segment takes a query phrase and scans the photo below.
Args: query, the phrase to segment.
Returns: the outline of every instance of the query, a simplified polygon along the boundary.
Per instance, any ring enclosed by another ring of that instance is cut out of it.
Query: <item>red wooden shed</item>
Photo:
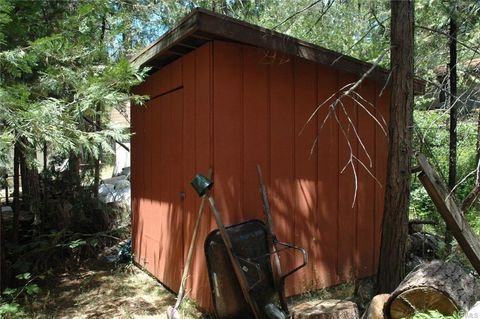
[[[374,274],[377,268],[387,159],[387,137],[371,115],[388,120],[389,88],[384,89],[389,73],[378,68],[374,69],[356,90],[368,103],[359,98],[343,98],[344,111],[339,107],[336,112],[337,122],[332,114],[322,126],[329,109],[328,102],[300,135],[301,129],[317,106],[348,84],[356,81],[371,68],[369,64],[276,32],[197,8],[176,26],[133,59],[136,64],[151,67],[151,75],[134,91],[151,97],[146,107],[132,106],[132,187],[133,247],[135,260],[174,292],[178,290],[184,262],[200,201],[189,184],[196,172],[206,173],[211,166],[214,171],[215,197],[227,225],[251,219],[263,219],[255,167],[257,163],[261,165],[269,191],[274,222],[280,239],[307,248],[310,259],[309,264],[287,281],[287,294],[292,295]],[[210,292],[202,243],[209,232],[216,227],[209,211],[204,216],[187,292],[201,307],[210,308]],[[367,150],[372,162],[370,169],[379,183],[354,159],[358,183],[355,205],[351,207],[355,191],[354,171],[348,162],[352,154],[368,166],[370,161],[363,148]],[[284,261],[291,266],[300,259],[293,256]],[[318,136],[318,143],[311,153],[312,145]]]

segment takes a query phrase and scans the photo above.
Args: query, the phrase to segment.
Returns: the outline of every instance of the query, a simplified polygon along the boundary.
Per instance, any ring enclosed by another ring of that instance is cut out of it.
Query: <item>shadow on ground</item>
[[[164,314],[168,306],[175,304],[175,296],[165,289],[154,279],[134,266],[115,268],[110,264],[96,262],[89,264],[89,268],[81,268],[74,272],[62,273],[49,276],[42,284],[42,292],[34,301],[30,302],[28,308],[31,313],[32,318],[145,318],[166,318]],[[201,314],[190,306],[185,309],[188,313],[186,318],[200,318]]]

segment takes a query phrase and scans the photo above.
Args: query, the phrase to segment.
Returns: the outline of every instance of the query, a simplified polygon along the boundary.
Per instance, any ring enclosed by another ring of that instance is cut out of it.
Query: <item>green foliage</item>
[[[21,318],[25,316],[22,306],[15,302],[5,303],[1,303],[0,301],[0,314],[3,318],[7,319],[8,318]]]
[[[26,315],[24,311],[23,306],[19,303],[20,299],[27,296],[34,297],[39,294],[41,290],[37,283],[34,283],[35,280],[44,278],[41,276],[37,276],[33,277],[30,272],[18,274],[15,278],[23,283],[19,287],[15,288],[7,288],[2,292],[3,298],[0,298],[0,316],[3,318],[24,318]]]
[[[0,66],[3,72],[0,78],[0,123],[3,123],[0,130],[0,150],[7,150],[14,142],[25,141],[22,145],[32,160],[37,147],[47,142],[51,153],[67,154],[72,153],[83,154],[87,157],[98,158],[100,149],[112,152],[112,140],[121,140],[126,138],[125,132],[114,129],[106,124],[99,130],[86,123],[85,117],[93,122],[100,119],[101,123],[108,123],[110,111],[114,108],[124,108],[131,98],[140,104],[145,98],[132,95],[129,91],[131,87],[141,82],[146,73],[133,67],[124,56],[113,57],[109,52],[107,40],[118,36],[114,31],[98,28],[105,20],[115,1],[86,1],[79,4],[67,2],[49,1],[45,3],[16,0],[3,0],[7,5],[0,14],[0,33],[5,40],[0,45]],[[1,151],[0,166],[6,166],[11,159],[5,155],[10,153]],[[18,31],[13,27],[27,20],[29,28]],[[40,26],[47,16],[53,21],[48,25]],[[89,14],[93,7],[95,14]]]
[[[82,239],[78,239],[76,240],[71,241],[68,245],[69,248],[74,249],[84,245],[88,243],[84,240]]]
[[[414,143],[415,150],[424,153],[429,159],[436,170],[446,183],[448,174],[449,152],[448,121],[449,116],[442,110],[436,111],[415,111],[414,115],[416,124],[415,145]],[[457,203],[461,203],[468,193],[473,189],[475,180],[474,172],[476,168],[476,155],[477,119],[472,114],[462,119],[459,123],[458,127],[457,172],[458,176],[457,181],[457,187],[455,188]],[[438,227],[428,226],[425,230],[443,236],[445,229],[445,224],[429,196],[422,185],[417,178],[413,178],[412,185],[410,207],[410,217],[437,221]],[[480,235],[480,219],[478,213],[473,211],[478,210],[478,206],[471,208],[472,212],[465,215],[473,230]],[[469,266],[470,264],[465,258],[463,254],[456,251],[445,250],[441,250],[440,255],[445,259],[462,260],[464,265]]]
[[[443,178],[446,182],[448,174],[449,150],[448,114],[443,110],[435,111],[414,111],[415,126],[414,137],[414,148],[416,152],[421,152],[427,156],[437,171]],[[458,169],[457,171],[459,184],[455,190],[458,200],[463,200],[473,187],[475,179],[471,173],[476,169],[476,149],[477,127],[476,118],[472,115],[463,118],[458,124],[457,131],[458,136],[457,157]],[[414,178],[412,182],[410,209],[411,214],[413,218],[433,219],[442,222],[440,217],[430,198],[422,185],[418,179]],[[476,217],[472,215],[472,223],[479,224]],[[479,232],[480,228],[476,228]]]
[[[451,315],[445,315],[436,310],[430,310],[427,312],[417,312],[413,317],[413,319],[458,319],[462,318],[462,314],[458,312],[455,313]]]

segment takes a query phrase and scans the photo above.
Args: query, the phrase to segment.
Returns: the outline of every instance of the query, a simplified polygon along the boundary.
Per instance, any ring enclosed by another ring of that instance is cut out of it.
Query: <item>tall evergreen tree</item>
[[[392,12],[391,19],[391,53],[392,89],[390,107],[389,134],[389,141],[384,213],[382,227],[382,233],[380,257],[377,285],[378,292],[392,292],[405,276],[408,212],[409,207],[410,185],[410,163],[412,151],[412,135],[414,92],[413,85],[414,75],[413,71],[414,57],[414,0],[407,1],[391,0],[391,7]]]

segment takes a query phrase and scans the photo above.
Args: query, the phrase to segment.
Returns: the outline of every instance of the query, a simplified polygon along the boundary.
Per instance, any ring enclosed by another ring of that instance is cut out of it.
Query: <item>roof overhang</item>
[[[184,18],[173,28],[153,43],[148,46],[131,59],[132,63],[139,66],[148,66],[154,70],[158,69],[206,43],[213,40],[220,40],[237,42],[306,59],[320,64],[332,66],[336,69],[362,76],[372,68],[372,64],[330,50],[280,33],[206,10],[197,8]],[[367,76],[383,85],[389,80],[389,71],[377,66]],[[425,94],[425,82],[417,79],[414,84],[414,90],[416,95]]]

